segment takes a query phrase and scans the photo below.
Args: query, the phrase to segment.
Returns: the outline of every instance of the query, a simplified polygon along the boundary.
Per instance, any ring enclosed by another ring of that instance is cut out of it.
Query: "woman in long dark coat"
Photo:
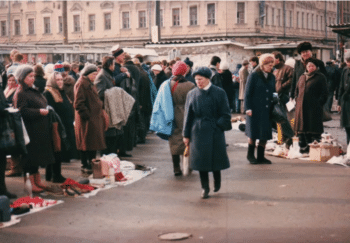
[[[264,155],[267,140],[272,139],[272,129],[270,119],[270,111],[272,106],[273,94],[275,91],[275,78],[272,72],[274,64],[274,56],[271,54],[264,54],[259,58],[260,67],[250,74],[247,81],[245,89],[245,96],[244,98],[246,115],[246,134],[248,137],[248,150],[247,159],[252,164],[271,164],[271,161],[266,159]],[[256,139],[259,139],[259,144],[257,150],[257,159],[254,154],[256,143]]]
[[[341,126],[345,128],[347,136],[347,144],[349,144],[350,138],[350,58],[349,56],[346,60],[347,67],[343,70],[341,77],[338,95],[339,96],[338,107],[338,111],[341,111]]]
[[[41,64],[38,64],[34,66],[34,70],[35,78],[34,84],[41,94],[42,93],[43,93],[45,89],[47,80],[43,77],[45,76],[44,70]]]
[[[92,173],[91,162],[96,156],[96,150],[103,150],[106,148],[104,131],[109,127],[106,124],[106,115],[103,109],[103,104],[98,95],[96,88],[93,83],[97,75],[97,67],[91,63],[81,71],[81,75],[77,83],[75,84],[74,91],[75,127],[76,143],[77,149],[81,151],[82,172]]]
[[[232,130],[230,110],[227,97],[224,90],[216,86],[211,84],[210,80],[211,76],[211,70],[206,67],[201,67],[194,71],[193,75],[197,84],[197,88],[195,88],[188,93],[186,100],[183,133],[183,140],[185,145],[189,145],[190,149],[190,161],[192,170],[198,170],[200,174],[201,184],[203,189],[202,194],[202,198],[208,198],[209,190],[209,172],[213,172],[214,178],[214,192],[220,191],[221,183],[221,171],[230,167],[230,165],[226,149],[226,144],[224,131]]]
[[[114,87],[114,83],[113,72],[115,68],[115,62],[113,57],[109,56],[104,56],[106,57],[103,57],[102,69],[101,70],[94,81],[94,84],[97,90],[99,96],[102,102],[104,102],[104,99],[105,91],[109,89]],[[118,148],[117,147],[117,138],[122,137],[119,135],[117,135],[117,129],[115,128],[108,128],[108,129],[105,134],[107,150],[103,151],[103,154],[117,153]]]
[[[323,107],[327,100],[328,93],[326,77],[318,70],[318,59],[310,58],[306,60],[306,71],[298,80],[295,92],[295,99],[296,103],[295,114],[295,131],[297,132],[299,139],[299,143],[301,152],[309,152],[309,146],[307,145],[315,140],[320,141],[323,131]]]
[[[62,76],[59,72],[54,72],[47,81],[46,86],[44,93],[43,93],[47,100],[49,105],[53,107],[55,111],[59,116],[64,126],[70,146],[75,146],[74,129],[73,123],[74,121],[74,113],[72,105],[69,100],[63,88],[64,84]],[[46,173],[46,180],[49,181],[53,180],[54,183],[60,183],[64,182],[66,178],[63,177],[61,173],[61,168],[62,156],[64,151],[68,150],[62,140],[62,146],[61,144],[62,151],[58,152],[55,152],[55,164],[47,166]]]
[[[234,96],[234,86],[232,76],[232,74],[229,69],[227,62],[224,62],[220,63],[220,70],[223,71],[219,74],[222,78],[222,84],[223,88],[225,91],[228,98],[229,103],[231,111],[232,110],[234,110],[234,106],[233,102]]]
[[[173,66],[172,73],[173,77],[170,84],[174,108],[174,117],[175,125],[173,133],[169,138],[169,142],[170,150],[172,155],[173,167],[175,176],[179,176],[182,175],[180,164],[180,155],[184,155],[183,154],[185,150],[185,145],[183,141],[182,133],[183,129],[184,113],[187,93],[196,86],[192,82],[185,80],[184,76],[187,70],[187,66],[183,61],[179,61]]]
[[[48,188],[41,182],[41,178],[39,172],[39,166],[47,167],[46,166],[54,163],[54,152],[52,140],[52,132],[50,129],[50,123],[48,115],[49,111],[46,108],[48,104],[44,96],[33,86],[34,82],[34,75],[33,68],[28,65],[21,65],[16,71],[15,75],[22,88],[17,97],[17,106],[19,109],[21,114],[31,142],[27,146],[28,154],[22,158],[24,161],[24,171],[30,174],[30,180],[32,184],[32,188],[33,192],[40,192]]]

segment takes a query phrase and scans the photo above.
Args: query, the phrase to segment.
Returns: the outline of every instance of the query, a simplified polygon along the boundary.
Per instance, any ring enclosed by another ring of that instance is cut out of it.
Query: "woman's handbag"
[[[3,150],[8,150],[12,149],[16,146],[15,129],[14,131],[12,120],[10,115],[8,112],[4,112],[0,120],[0,126],[1,130],[0,137],[0,149]]]
[[[183,156],[183,167],[182,165],[183,171],[183,175],[186,176],[190,174],[191,172],[189,160],[189,146],[186,146]]]

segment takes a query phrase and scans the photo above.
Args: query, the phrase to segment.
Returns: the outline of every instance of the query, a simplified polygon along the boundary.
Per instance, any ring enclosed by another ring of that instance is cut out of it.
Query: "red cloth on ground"
[[[71,185],[75,185],[81,189],[89,190],[90,191],[95,190],[95,187],[94,187],[87,185],[80,184],[72,179],[71,178],[67,178],[65,182],[60,186],[62,187]]]
[[[56,204],[57,202],[57,200],[46,200],[39,197],[34,197],[32,198],[28,196],[26,196],[18,199],[10,205],[11,208],[15,208],[19,207],[23,204],[28,204],[33,206],[33,208],[42,207],[44,207]]]

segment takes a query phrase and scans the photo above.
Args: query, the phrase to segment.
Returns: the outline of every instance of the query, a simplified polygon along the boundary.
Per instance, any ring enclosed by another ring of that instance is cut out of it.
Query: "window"
[[[215,24],[215,4],[208,4],[207,7],[207,23],[208,25],[212,25]]]
[[[59,16],[58,19],[58,32],[61,33],[63,32],[63,20],[62,16]]]
[[[89,17],[89,31],[95,31],[95,15],[89,15],[88,19]]]
[[[4,1],[0,1],[0,8],[2,8],[6,7],[6,2]]]
[[[20,20],[14,20],[14,25],[15,33],[13,34],[17,35],[20,35],[21,33]]]
[[[123,12],[122,15],[122,23],[123,29],[129,29],[130,27],[129,16],[129,12]]]
[[[316,24],[316,30],[319,30],[319,17],[320,16],[316,15],[316,22],[315,20]]]
[[[314,29],[314,14],[312,14],[311,17],[311,29]]]
[[[81,28],[80,30],[80,15],[74,15],[73,18],[73,22],[74,32],[80,32]]]
[[[31,35],[35,34],[34,30],[35,32],[34,22],[34,18],[29,18],[28,21],[28,34]]]
[[[1,21],[0,24],[1,32],[1,36],[7,36],[7,30],[6,21]]]
[[[297,28],[300,28],[300,14],[301,13],[297,12]]]
[[[306,25],[307,29],[311,29],[311,26],[310,15],[311,14],[307,13],[306,22],[307,20],[307,27]]]
[[[175,8],[173,9],[172,10],[172,18],[173,26],[180,26],[180,10],[179,8]]]
[[[302,18],[301,22],[302,26],[302,29],[304,29],[304,22],[305,24],[304,17],[304,13],[302,13]]]
[[[189,13],[190,15],[190,25],[197,25],[197,6],[191,6],[190,9]]]
[[[293,13],[294,12],[290,11],[290,17],[289,15],[290,19],[290,26],[288,27],[293,27]]]
[[[49,34],[51,33],[50,22],[50,17],[44,17],[44,32],[45,34]]]
[[[160,18],[160,26],[163,27],[164,26],[163,21],[163,9],[160,9],[160,14],[159,12]]]
[[[266,12],[265,16],[266,20],[266,25],[269,25],[269,13],[268,9],[269,11],[268,6],[266,6]]]
[[[110,30],[111,28],[111,13],[105,13],[104,16],[105,30]]]
[[[146,28],[146,11],[139,11],[139,28]]]
[[[281,9],[278,9],[277,21],[277,25],[280,26],[281,26]]]
[[[276,9],[272,8],[272,14],[271,21],[271,25],[274,26],[275,24],[275,10]]]
[[[244,24],[245,22],[245,3],[243,2],[238,2],[237,5],[237,24]]]
[[[321,30],[325,29],[323,27],[323,16],[320,16],[320,26]]]

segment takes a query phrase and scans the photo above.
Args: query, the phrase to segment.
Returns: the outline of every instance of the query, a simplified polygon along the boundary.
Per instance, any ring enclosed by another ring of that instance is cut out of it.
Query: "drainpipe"
[[[327,34],[327,1],[325,1],[325,38],[326,40],[328,35]]]
[[[286,5],[285,0],[283,2],[283,19],[284,33],[284,39],[286,36]]]
[[[339,18],[340,17],[339,14],[339,6],[340,8],[339,3],[340,5],[339,1],[337,1],[337,5],[336,18],[337,21],[335,22],[338,24],[340,23]],[[340,52],[339,45],[339,35],[337,32],[336,36],[337,34],[336,43],[336,53],[339,52]],[[335,58],[338,59],[338,57]]]
[[[8,19],[8,44],[10,44],[11,40],[11,0],[9,0],[8,3],[8,17],[7,15]]]

